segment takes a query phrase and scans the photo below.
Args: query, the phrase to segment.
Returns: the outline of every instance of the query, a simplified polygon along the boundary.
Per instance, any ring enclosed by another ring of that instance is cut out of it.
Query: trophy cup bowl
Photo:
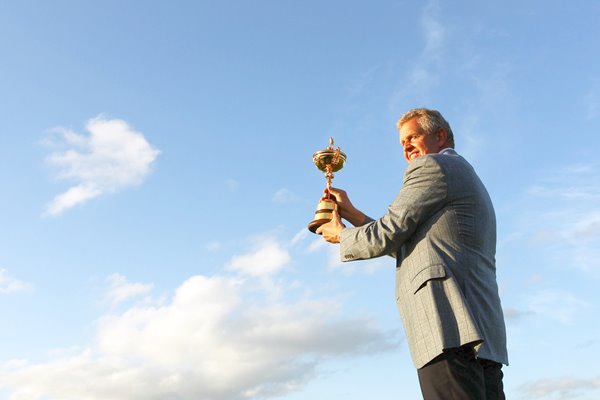
[[[327,189],[331,187],[331,181],[333,178],[333,173],[342,169],[346,160],[346,156],[339,148],[333,149],[333,138],[330,138],[330,143],[328,147],[313,154],[313,161],[315,165],[320,171],[324,172],[327,180]],[[308,229],[315,234],[318,228],[332,219],[334,210],[338,207],[335,199],[331,197],[328,190],[326,190],[324,195],[320,200],[317,206],[313,220],[308,225]]]
[[[346,160],[346,156],[343,152],[339,151],[339,155],[338,160],[334,165],[332,163],[336,157],[336,150],[330,149],[325,149],[315,152],[313,155],[313,161],[319,170],[325,173],[327,172],[327,165],[332,165],[332,169],[331,172],[336,172],[342,169]]]

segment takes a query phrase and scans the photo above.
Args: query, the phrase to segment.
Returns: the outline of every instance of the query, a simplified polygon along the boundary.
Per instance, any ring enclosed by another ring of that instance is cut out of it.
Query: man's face
[[[409,163],[413,160],[424,155],[439,152],[442,148],[443,142],[445,142],[445,136],[442,141],[439,133],[428,134],[422,129],[418,123],[417,118],[413,118],[402,125],[400,132],[400,142],[404,150],[404,157]]]

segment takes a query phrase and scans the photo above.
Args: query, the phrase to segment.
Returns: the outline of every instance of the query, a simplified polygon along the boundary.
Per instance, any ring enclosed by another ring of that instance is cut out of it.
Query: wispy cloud
[[[530,244],[534,246],[545,247],[547,251],[556,253],[555,260],[560,260],[563,264],[595,276],[600,276],[600,217],[600,164],[595,162],[585,164],[581,163],[564,167],[555,171],[550,171],[528,190],[528,197],[521,208],[528,211],[527,226],[524,230],[528,234]],[[528,210],[528,206],[534,208],[535,211]],[[546,204],[541,210],[539,204]]]
[[[222,248],[223,244],[220,242],[216,241],[212,241],[208,243],[207,243],[205,247],[207,249],[211,251],[216,251]]]
[[[529,312],[540,315],[560,323],[569,325],[573,323],[579,314],[583,314],[593,305],[587,301],[578,297],[574,294],[561,289],[542,289],[528,296],[526,302]]]
[[[595,78],[590,82],[588,91],[585,95],[583,101],[583,107],[586,111],[586,116],[588,120],[595,119],[600,116],[600,79]]]
[[[117,119],[110,119],[100,116],[87,121],[86,128],[90,135],[83,135],[61,127],[54,129],[55,137],[45,142],[57,150],[47,157],[48,163],[56,169],[56,179],[75,182],[75,185],[55,197],[53,201],[47,205],[43,215],[56,216],[71,208],[107,193],[112,193],[133,186],[141,184],[150,172],[153,163],[160,152],[147,141],[143,134],[132,129],[127,122]]]
[[[425,5],[420,19],[421,31],[424,42],[421,52],[414,58],[414,62],[410,67],[408,72],[402,79],[398,86],[400,86],[391,97],[390,108],[395,114],[398,109],[406,110],[408,98],[414,104],[415,101],[424,102],[429,95],[431,88],[436,86],[439,81],[440,73],[439,66],[441,61],[444,57],[444,44],[446,40],[446,29],[440,18],[440,6],[437,1],[431,0]]]
[[[226,181],[226,185],[228,190],[233,193],[237,192],[239,190],[240,186],[240,184],[238,180],[232,178],[228,178]]]
[[[550,171],[529,189],[529,195],[536,196],[555,200],[568,201],[600,201],[600,164],[595,162],[590,163],[579,163],[565,166],[554,171]]]
[[[150,294],[153,287],[153,284],[132,283],[127,281],[126,277],[120,274],[116,273],[111,275],[107,279],[109,286],[105,296],[105,300],[111,307],[115,307],[131,299]]]
[[[0,269],[0,294],[7,294],[26,291],[29,291],[33,289],[33,285],[27,282],[22,281],[11,276],[6,269]]]
[[[600,345],[600,339],[592,339],[585,342],[579,344],[574,347],[577,349],[589,349],[597,346]]]
[[[441,23],[440,10],[440,6],[438,2],[434,1],[429,1],[425,7],[421,19],[421,25],[422,25],[425,42],[425,46],[423,52],[424,56],[431,60],[437,60],[441,55],[446,36],[446,27]]]
[[[430,88],[439,81],[439,67],[444,55],[444,46],[446,39],[446,29],[441,21],[440,14],[440,4],[436,1],[430,0],[425,6],[422,13],[420,21],[424,43],[420,56],[416,60],[410,73],[408,82],[413,90],[417,91]]]
[[[584,379],[567,376],[559,378],[539,380],[525,384],[520,387],[521,392],[525,394],[526,398],[531,399],[566,399],[578,397],[583,393],[590,394],[598,392],[600,388],[600,376],[592,378]]]
[[[315,376],[322,363],[331,358],[373,354],[395,348],[399,342],[378,329],[372,319],[344,316],[342,303],[335,297],[320,297],[302,287],[299,281],[289,282],[281,276],[265,289],[263,277],[272,277],[289,262],[289,254],[282,244],[263,244],[233,259],[229,264],[233,273],[227,276],[192,276],[183,282],[168,301],[146,301],[138,302],[119,312],[113,309],[97,321],[94,341],[82,351],[61,353],[47,362],[34,363],[23,360],[8,361],[0,364],[0,386],[9,390],[13,399],[70,398],[125,400],[196,399],[224,400],[278,396],[298,389]],[[110,284],[106,297],[119,301],[150,294],[150,286],[128,283],[126,277],[116,274],[108,278]],[[285,292],[287,296],[274,299],[271,295],[273,290]]]
[[[302,238],[307,240],[302,249],[307,254],[321,253],[326,261],[326,267],[331,272],[340,272],[344,274],[349,274],[360,273],[371,274],[383,269],[389,269],[394,262],[391,258],[385,257],[369,260],[364,260],[360,262],[341,262],[340,249],[338,245],[333,245],[326,242],[322,237],[310,234],[308,230],[304,230],[307,232],[302,234]]]
[[[272,198],[273,202],[278,203],[282,203],[280,204],[294,202],[298,200],[298,198],[293,192],[286,188],[282,188],[275,192],[275,193]]]
[[[493,28],[475,22],[459,25],[446,17],[449,3],[435,0],[425,2],[418,20],[419,28],[418,35],[411,41],[420,45],[420,51],[402,52],[411,56],[402,59],[402,64],[397,70],[402,72],[395,84],[388,102],[389,113],[396,114],[412,108],[421,106],[438,108],[448,119],[456,134],[457,149],[473,162],[491,151],[499,151],[508,144],[503,143],[507,136],[501,133],[516,127],[511,126],[513,119],[506,117],[513,114],[521,99],[514,94],[512,79],[514,68],[510,58],[499,56],[490,52],[490,47],[481,47],[481,38],[497,36]],[[454,96],[455,88],[460,86],[461,96]],[[444,100],[449,96],[457,102]]]
[[[329,250],[337,248],[337,246],[332,246],[330,245],[321,238],[323,237],[311,237],[311,238],[310,242],[306,248],[307,253],[313,253],[320,250],[327,249]]]
[[[504,316],[507,320],[518,321],[522,319],[527,316],[531,315],[531,311],[525,311],[518,309],[510,307],[508,307],[503,309],[503,312]]]
[[[309,237],[309,233],[308,229],[304,228],[303,228],[295,234],[291,241],[291,246],[295,246],[301,243],[308,237]]]

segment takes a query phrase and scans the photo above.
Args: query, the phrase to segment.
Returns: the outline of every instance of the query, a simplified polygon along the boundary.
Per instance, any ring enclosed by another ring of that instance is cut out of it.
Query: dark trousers
[[[417,370],[422,393],[425,400],[505,400],[503,389],[501,364],[488,360],[475,358],[475,354],[471,346],[466,346],[446,350],[442,354],[423,367]]]

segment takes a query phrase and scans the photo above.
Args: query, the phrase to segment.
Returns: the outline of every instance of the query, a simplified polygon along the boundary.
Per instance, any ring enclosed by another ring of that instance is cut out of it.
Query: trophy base
[[[320,201],[317,207],[313,221],[308,224],[308,228],[312,233],[316,233],[316,230],[322,225],[326,223],[330,222],[333,217],[333,212],[336,208],[336,202],[332,198],[328,198],[324,197]]]
[[[322,225],[331,221],[331,219],[317,219],[319,220],[314,220],[309,223],[308,226],[309,231],[313,232],[311,233],[316,233],[316,230]]]

